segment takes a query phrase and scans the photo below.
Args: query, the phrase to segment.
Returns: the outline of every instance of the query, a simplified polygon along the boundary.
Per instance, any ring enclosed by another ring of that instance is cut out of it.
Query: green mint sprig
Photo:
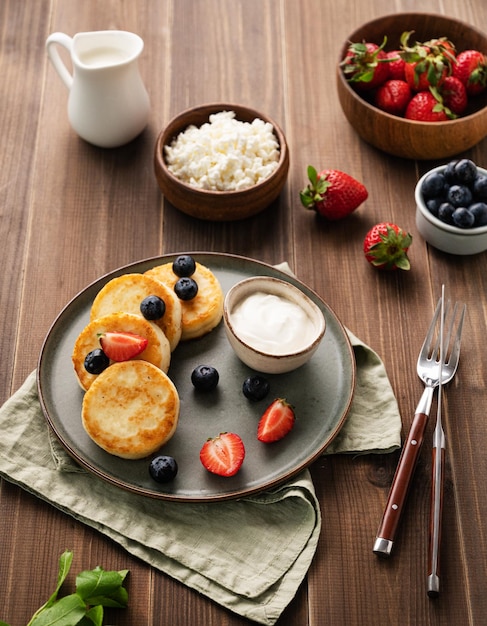
[[[128,591],[122,586],[129,570],[111,571],[105,571],[99,566],[93,569],[81,572],[76,578],[76,592],[61,598],[57,598],[61,587],[65,581],[70,570],[74,554],[70,551],[65,551],[60,557],[59,562],[57,582],[55,590],[46,602],[35,612],[27,626],[103,626],[103,607],[118,608],[125,608],[128,603]],[[9,626],[5,622],[0,621],[0,626]]]

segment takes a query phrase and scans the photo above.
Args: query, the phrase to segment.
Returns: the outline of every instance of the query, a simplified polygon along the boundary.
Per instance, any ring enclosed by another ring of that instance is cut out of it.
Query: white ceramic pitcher
[[[69,90],[68,107],[68,117],[72,127],[83,139],[95,145],[106,148],[121,146],[135,138],[147,125],[150,108],[149,97],[140,75],[138,65],[138,58],[144,48],[143,40],[136,34],[124,31],[110,30],[78,33],[72,38],[63,33],[57,32],[50,35],[45,43],[49,58],[60,77]],[[72,75],[59,55],[57,45],[63,46],[70,52],[73,69]]]

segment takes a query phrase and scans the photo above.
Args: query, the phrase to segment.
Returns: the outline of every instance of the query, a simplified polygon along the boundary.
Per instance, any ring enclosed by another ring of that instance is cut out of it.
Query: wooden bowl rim
[[[226,103],[207,103],[185,109],[172,118],[159,134],[156,141],[154,159],[159,170],[176,186],[193,194],[200,194],[208,199],[215,197],[240,197],[251,195],[261,189],[272,185],[275,179],[282,176],[282,167],[288,167],[289,162],[287,142],[284,133],[278,124],[271,118],[252,108],[243,105]],[[240,119],[238,114],[244,111],[251,117],[258,118],[271,124],[278,141],[280,150],[280,155],[277,168],[268,177],[251,187],[241,190],[230,190],[226,191],[202,189],[188,184],[178,178],[168,169],[163,152],[164,146],[192,123],[179,124],[179,120],[191,114],[202,114],[209,115],[222,111],[235,111],[236,119]],[[174,126],[174,131],[168,131]]]

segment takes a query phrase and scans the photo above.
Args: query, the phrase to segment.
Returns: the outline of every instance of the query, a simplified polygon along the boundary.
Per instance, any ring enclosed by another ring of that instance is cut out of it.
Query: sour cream
[[[277,355],[282,355],[298,352],[311,343],[316,337],[316,330],[312,321],[302,307],[288,299],[277,295],[261,292],[255,292],[238,303],[231,315],[231,322],[237,335],[246,343],[259,351]]]

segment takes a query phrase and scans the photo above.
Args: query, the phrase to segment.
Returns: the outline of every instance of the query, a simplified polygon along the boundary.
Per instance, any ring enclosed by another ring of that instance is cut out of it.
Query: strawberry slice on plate
[[[229,477],[235,475],[239,470],[242,465],[245,455],[245,448],[242,439],[235,433],[224,432],[214,438],[209,438],[203,445],[200,451],[200,460],[203,465],[209,472],[222,476]]]
[[[273,401],[266,409],[259,422],[257,434],[258,440],[265,443],[269,443],[277,441],[285,437],[290,432],[294,425],[295,421],[295,415],[293,407],[284,399],[278,398]]]
[[[130,332],[115,332],[109,331],[104,333],[100,337],[100,344],[105,354],[110,360],[118,362],[126,361],[137,356],[143,352],[147,346],[148,342],[147,338],[141,336]]]

